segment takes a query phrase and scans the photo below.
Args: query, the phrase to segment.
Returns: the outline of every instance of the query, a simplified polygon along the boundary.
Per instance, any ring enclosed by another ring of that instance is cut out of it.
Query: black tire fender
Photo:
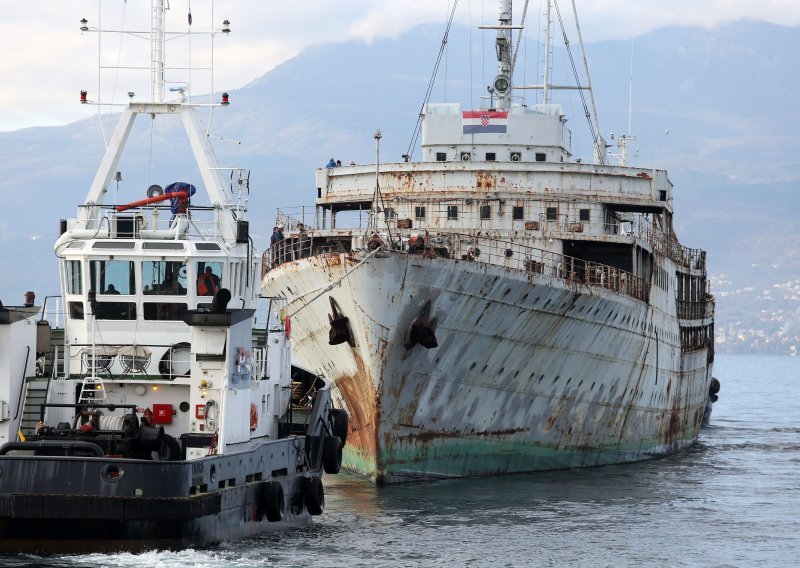
[[[341,439],[342,446],[346,445],[349,427],[349,417],[346,411],[342,409],[332,409],[330,413],[333,420],[333,434]]]
[[[323,466],[325,473],[332,474],[338,474],[341,468],[342,458],[342,449],[343,445],[341,439],[337,436],[333,436],[325,439],[323,449]]]
[[[270,481],[264,487],[262,495],[262,504],[266,517],[269,522],[278,522],[283,519],[285,507],[284,500],[284,492],[281,483],[277,481]]]
[[[312,515],[321,515],[324,509],[324,490],[321,479],[320,477],[308,477],[305,486],[305,493],[304,498],[307,511]]]

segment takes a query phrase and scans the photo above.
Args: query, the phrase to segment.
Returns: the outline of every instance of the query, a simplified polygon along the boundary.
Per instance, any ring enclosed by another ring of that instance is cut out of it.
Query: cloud
[[[100,15],[97,0],[45,0],[38,2],[18,2],[5,10],[0,25],[0,74],[5,78],[0,91],[0,105],[4,110],[0,122],[0,132],[29,126],[63,124],[88,116],[97,109],[83,107],[77,102],[79,90],[86,89],[92,98],[98,97],[97,45],[99,36],[93,31],[81,34],[78,21],[84,16],[92,29],[102,20],[104,28],[149,30],[149,3],[100,0]],[[220,30],[223,18],[232,22],[230,38],[218,33],[214,38],[215,86],[228,89],[240,87],[311,45],[357,39],[369,43],[378,39],[396,37],[419,24],[426,23],[443,26],[449,16],[453,0],[337,0],[304,0],[300,2],[266,2],[262,0],[218,0],[212,5],[211,0],[192,1],[193,32]],[[800,25],[800,3],[795,0],[764,0],[758,3],[735,0],[672,0],[668,3],[642,0],[584,0],[579,3],[581,24],[585,40],[624,39],[644,34],[663,26],[678,25],[711,27],[745,18],[756,18],[786,25]],[[141,98],[148,96],[149,60],[146,37],[132,35],[120,36],[102,35],[106,65],[122,64],[143,67],[136,79],[131,78],[138,72],[103,71],[100,87],[117,86],[122,94],[116,96],[116,103],[131,89]],[[495,0],[461,2],[456,13],[457,23],[475,29],[481,23],[494,23],[498,9]],[[190,42],[194,54],[205,61],[211,54],[210,41],[198,35],[169,39],[167,53],[187,54]],[[188,31],[188,0],[172,0],[167,15],[168,30]],[[540,2],[530,2],[529,31],[538,29],[540,19],[537,13]],[[191,82],[210,84],[210,74],[196,71]],[[569,3],[561,2],[564,19],[571,23]],[[184,74],[174,72],[173,79],[185,80]],[[195,95],[204,89],[194,87]],[[522,12],[517,8],[515,21]]]

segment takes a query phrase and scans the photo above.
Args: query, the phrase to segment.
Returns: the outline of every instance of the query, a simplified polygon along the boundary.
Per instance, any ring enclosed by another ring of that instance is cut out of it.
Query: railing
[[[151,379],[157,375],[169,380],[189,374],[190,364],[189,343],[179,342],[172,344],[138,344],[134,345],[112,344],[99,344],[95,345],[74,343],[70,345],[65,364],[65,374],[74,375],[76,371],[80,375],[103,375],[109,379],[116,378],[131,380],[137,377],[144,379]]]
[[[457,258],[471,262],[480,262],[542,275],[573,284],[581,284],[603,288],[628,295],[644,301],[649,301],[649,283],[629,271],[592,261],[498,239],[455,233],[438,233],[435,237],[403,238],[397,250],[429,257]],[[345,252],[344,246],[337,247],[336,242],[329,237],[320,237],[311,232],[302,237],[286,239],[272,245],[264,254],[262,261],[262,277],[272,269],[283,263],[329,252]],[[376,235],[366,240],[366,247],[387,246],[382,237]]]
[[[51,323],[51,327],[59,328],[62,327],[62,322],[65,315],[62,304],[62,299],[61,295],[46,295],[44,300],[40,314],[40,320],[45,320]],[[54,298],[54,302],[50,302],[48,301]]]
[[[696,249],[685,247],[676,241],[668,239],[660,229],[655,227],[651,224],[647,224],[641,223],[637,230],[641,238],[652,246],[654,250],[672,259],[676,264],[690,269],[705,270],[706,266],[706,252],[700,249]]]
[[[187,213],[174,216],[168,206],[154,206],[140,207],[123,212],[116,212],[113,206],[82,205],[83,209],[93,209],[91,216],[97,219],[97,227],[92,231],[96,238],[124,239],[137,238],[180,239],[218,239],[221,232],[221,214],[229,214],[227,209],[223,211],[216,207],[200,206],[191,206]],[[74,230],[79,225],[80,219],[68,219],[66,230]]]
[[[690,320],[705,319],[713,317],[715,309],[715,300],[713,296],[707,296],[705,300],[701,301],[690,301],[676,300],[678,318]]]
[[[692,269],[705,270],[706,254],[704,250],[688,248],[667,237],[655,217],[639,215],[621,219],[597,221],[583,220],[560,213],[548,218],[547,213],[540,213],[537,220],[524,222],[525,230],[544,236],[557,233],[572,233],[613,236],[624,236],[638,238],[650,244],[654,250],[670,258],[679,265]],[[456,218],[449,218],[447,207],[452,204],[462,204],[463,199],[446,199],[439,202],[427,201],[422,217],[412,217],[417,233],[435,229],[430,224],[436,219],[436,228],[454,231],[463,230],[473,227],[479,230],[510,230],[514,224],[498,227],[495,220],[481,218],[479,208],[468,211],[459,208]],[[286,231],[296,230],[298,223],[303,223],[308,231],[317,224],[310,207],[298,206],[278,210],[276,224],[283,224]],[[365,229],[370,226],[370,210],[339,211],[336,216],[336,229]],[[378,215],[377,226],[383,228],[386,224],[385,212],[393,211],[394,216],[389,220],[393,228],[398,222],[397,212],[391,203],[384,212]],[[332,228],[332,220],[328,219],[323,229]],[[494,208],[503,207],[492,202]]]

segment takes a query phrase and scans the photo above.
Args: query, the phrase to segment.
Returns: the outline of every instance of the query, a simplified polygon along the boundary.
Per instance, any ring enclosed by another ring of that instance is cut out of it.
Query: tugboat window
[[[486,153],[486,155],[485,157],[486,161],[496,161],[496,153],[492,152],[490,153]]]
[[[513,206],[512,211],[512,216],[513,220],[522,220],[524,215],[524,208],[521,206]]]
[[[82,294],[82,276],[81,261],[75,260],[67,260],[65,263],[65,273],[67,289],[67,294]]]
[[[142,275],[143,293],[146,295],[186,295],[187,291],[186,270],[186,264],[182,261],[144,261],[142,264]]]
[[[448,205],[447,208],[447,219],[458,219],[458,206],[456,205]]]
[[[80,320],[84,320],[84,309],[83,302],[74,302],[69,302],[69,311],[71,319]]]
[[[385,219],[389,220],[394,219],[398,216],[394,208],[388,207],[384,209],[384,211]]]
[[[100,320],[136,320],[137,317],[136,304],[132,302],[102,302],[98,301],[96,305],[96,318]]]
[[[442,152],[437,152],[436,157],[436,161],[442,162],[446,161],[446,153]]]
[[[144,320],[175,320],[179,319],[178,315],[187,311],[187,304],[183,303],[149,302],[143,302]]]
[[[223,273],[223,266],[221,262],[201,261],[197,263],[197,280],[196,287],[197,295],[202,296],[213,296],[221,287],[221,281]],[[234,275],[233,281],[236,281],[236,276]]]
[[[483,205],[481,206],[480,207],[480,219],[482,220],[486,220],[490,219],[491,215],[491,207],[488,205]]]
[[[557,220],[558,216],[558,211],[557,207],[547,207],[546,210],[546,220],[550,221],[554,221]]]
[[[590,221],[590,210],[588,209],[580,209],[579,214],[579,220],[582,222],[586,222]]]
[[[134,263],[132,261],[110,260],[95,260],[90,262],[90,287],[98,294],[121,295],[132,295],[135,291]]]
[[[416,220],[423,220],[425,219],[426,209],[424,206],[419,206],[415,207],[415,216]]]

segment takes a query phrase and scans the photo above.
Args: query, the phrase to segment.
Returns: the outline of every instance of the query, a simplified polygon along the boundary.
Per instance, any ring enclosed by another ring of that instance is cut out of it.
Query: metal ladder
[[[98,376],[88,376],[83,378],[78,403],[87,402],[105,401],[106,397],[104,383],[102,377]]]

